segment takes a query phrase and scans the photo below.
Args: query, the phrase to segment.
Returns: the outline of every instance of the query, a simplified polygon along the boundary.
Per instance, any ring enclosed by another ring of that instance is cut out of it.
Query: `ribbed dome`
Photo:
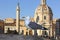
[[[43,11],[48,12],[51,14],[52,14],[52,11],[50,7],[46,5],[39,5],[36,9],[35,13],[38,12],[45,12]]]

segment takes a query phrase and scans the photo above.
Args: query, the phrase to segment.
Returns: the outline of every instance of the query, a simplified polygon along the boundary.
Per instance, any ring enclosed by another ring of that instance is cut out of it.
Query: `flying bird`
[[[40,25],[34,22],[32,22],[30,21],[30,17],[28,16],[23,18],[25,18],[25,24],[28,29],[35,29],[33,30],[37,29],[46,30],[49,30],[47,28],[43,27]]]

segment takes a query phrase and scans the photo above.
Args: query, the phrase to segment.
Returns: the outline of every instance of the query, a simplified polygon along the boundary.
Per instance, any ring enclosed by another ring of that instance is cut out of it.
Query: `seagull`
[[[28,16],[23,18],[25,18],[25,24],[28,29],[32,29],[36,30],[38,29],[45,30],[49,30],[47,28],[43,27],[41,26],[43,25],[40,25],[34,22],[30,21],[30,17]]]

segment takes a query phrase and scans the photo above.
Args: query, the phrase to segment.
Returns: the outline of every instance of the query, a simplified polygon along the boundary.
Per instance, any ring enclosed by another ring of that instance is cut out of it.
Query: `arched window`
[[[37,16],[36,20],[37,24],[39,20],[39,16]]]

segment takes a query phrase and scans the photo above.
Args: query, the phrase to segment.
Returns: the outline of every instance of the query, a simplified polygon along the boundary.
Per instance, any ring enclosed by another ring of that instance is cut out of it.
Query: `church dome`
[[[35,13],[40,13],[47,12],[48,14],[52,14],[53,16],[51,8],[46,4],[46,0],[41,0],[41,4],[36,8]]]
[[[48,13],[53,15],[52,12],[51,8],[47,5],[39,5],[36,9],[35,13],[38,12],[38,13],[43,12],[48,12]]]
[[[41,0],[41,4],[37,7],[35,11],[34,18],[35,22],[39,23],[43,21],[45,22],[48,21],[52,21],[53,17],[53,14],[51,8],[46,4],[46,0]]]

